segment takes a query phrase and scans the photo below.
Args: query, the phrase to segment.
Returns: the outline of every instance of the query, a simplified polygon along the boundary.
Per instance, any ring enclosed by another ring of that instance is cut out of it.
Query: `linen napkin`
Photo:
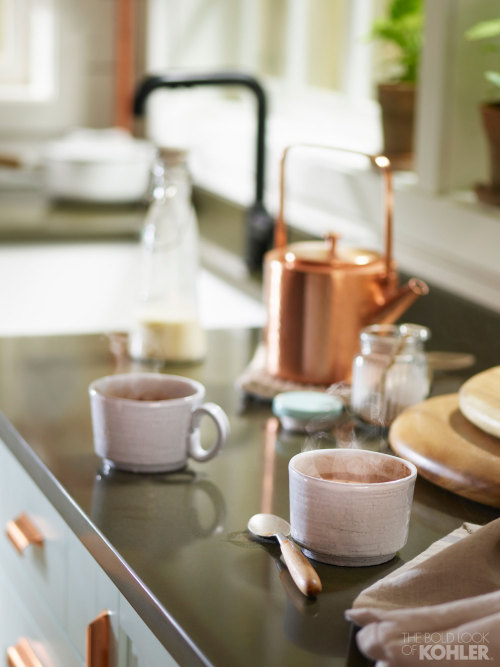
[[[469,664],[475,662],[500,661],[500,518],[482,527],[467,523],[430,547],[416,558],[362,592],[353,603],[353,608],[346,611],[346,617],[363,628],[356,635],[357,645],[365,655],[377,661],[377,667],[425,665],[425,661],[438,661],[445,664]]]

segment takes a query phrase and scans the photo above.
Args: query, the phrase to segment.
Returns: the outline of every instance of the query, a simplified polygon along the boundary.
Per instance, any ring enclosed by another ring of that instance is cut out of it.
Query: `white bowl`
[[[42,163],[44,174],[44,182],[47,193],[53,198],[101,203],[129,203],[141,200],[147,193],[154,156],[154,148],[148,141],[136,139],[127,132],[118,128],[99,129],[77,128],[64,137],[49,144],[45,150]]]
[[[140,201],[147,194],[150,178],[151,160],[145,159],[130,161],[89,162],[78,160],[61,160],[49,158],[44,163],[44,182],[47,193],[55,199],[71,200],[94,203],[122,204]]]

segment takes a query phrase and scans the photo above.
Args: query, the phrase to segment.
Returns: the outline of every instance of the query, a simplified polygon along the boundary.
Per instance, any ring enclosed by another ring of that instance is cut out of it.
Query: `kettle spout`
[[[370,320],[368,324],[390,324],[394,322],[421,296],[429,294],[429,286],[423,281],[416,278],[411,278],[405,285],[400,288],[398,292],[372,314],[368,319]]]

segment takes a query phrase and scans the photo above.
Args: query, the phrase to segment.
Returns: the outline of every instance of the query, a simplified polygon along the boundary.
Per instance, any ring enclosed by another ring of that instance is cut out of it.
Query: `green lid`
[[[274,414],[279,417],[287,417],[301,421],[305,421],[313,419],[332,418],[340,414],[343,408],[343,403],[341,399],[335,396],[321,392],[313,391],[292,391],[278,394],[274,397],[272,407]]]

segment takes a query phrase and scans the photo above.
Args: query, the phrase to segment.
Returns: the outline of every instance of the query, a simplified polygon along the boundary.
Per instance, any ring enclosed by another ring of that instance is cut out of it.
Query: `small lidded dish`
[[[272,405],[273,413],[279,418],[284,429],[297,432],[310,433],[330,429],[343,410],[343,403],[341,399],[333,395],[317,391],[291,391],[280,393],[274,397]]]

